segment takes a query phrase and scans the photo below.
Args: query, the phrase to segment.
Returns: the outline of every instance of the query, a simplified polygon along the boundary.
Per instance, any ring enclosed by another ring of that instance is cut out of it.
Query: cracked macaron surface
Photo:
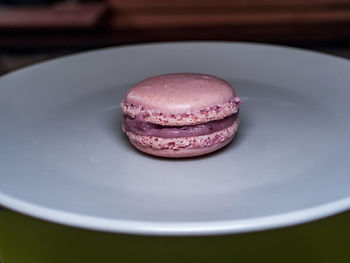
[[[231,141],[237,131],[239,123],[238,115],[240,100],[228,82],[210,75],[195,73],[176,73],[157,76],[146,79],[133,86],[127,93],[124,100],[121,104],[124,115],[122,123],[123,130],[128,136],[131,143],[138,149],[149,154],[168,157],[185,157],[205,154],[223,147]]]

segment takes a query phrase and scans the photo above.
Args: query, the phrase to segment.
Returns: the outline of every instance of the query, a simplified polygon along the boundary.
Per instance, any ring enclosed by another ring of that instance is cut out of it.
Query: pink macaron
[[[219,149],[231,142],[238,128],[239,122],[238,115],[240,100],[229,83],[214,76],[195,73],[177,73],[157,76],[146,79],[133,86],[127,93],[125,98],[121,105],[124,113],[122,124],[123,131],[127,134],[131,143],[138,149],[149,154],[166,157],[185,157],[203,155]]]

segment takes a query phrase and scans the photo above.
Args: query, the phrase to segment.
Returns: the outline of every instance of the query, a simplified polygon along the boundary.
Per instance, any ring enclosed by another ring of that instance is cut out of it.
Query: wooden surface
[[[96,8],[90,8],[85,12],[70,10],[70,12],[59,10],[54,5],[50,12],[18,9],[12,13],[0,8],[0,48],[7,49],[39,49],[43,48],[62,49],[70,48],[85,49],[125,44],[166,41],[193,40],[217,40],[262,42],[302,46],[319,44],[324,45],[332,45],[337,44],[346,45],[350,44],[350,0],[196,0],[95,0]],[[98,19],[98,15],[90,13],[103,7],[108,6],[108,11]],[[33,11],[38,13],[34,16],[28,14]]]
[[[65,28],[79,28],[92,27],[96,25],[107,10],[107,5],[102,2],[98,3],[92,3],[78,4],[72,3],[56,4],[48,6],[28,7],[21,6],[19,7],[4,7],[0,8],[0,29],[39,29],[46,28],[50,29]]]
[[[172,9],[186,9],[190,8],[198,10],[208,8],[211,10],[214,8],[223,10],[232,9],[250,9],[248,10],[256,9],[260,10],[265,8],[269,10],[274,9],[278,10],[283,8],[288,9],[292,8],[297,9],[304,9],[306,6],[312,9],[319,8],[341,8],[350,4],[348,0],[271,0],[170,0],[130,0],[126,1],[122,0],[108,0],[111,4],[113,6],[120,10],[137,10]]]
[[[350,0],[311,0],[307,1],[299,0],[247,0],[243,1],[213,0],[192,1],[180,0],[169,1],[155,0],[130,0],[126,1],[120,0],[109,0],[113,13],[111,21],[112,26],[118,29],[126,29],[183,27],[222,26],[263,25],[281,25],[326,24],[350,22]]]

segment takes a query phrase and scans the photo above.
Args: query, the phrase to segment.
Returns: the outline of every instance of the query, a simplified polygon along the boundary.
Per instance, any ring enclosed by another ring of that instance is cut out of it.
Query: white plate
[[[100,50],[67,57],[27,68],[0,78],[0,203],[5,206],[36,217],[78,227],[115,232],[167,235],[235,233],[275,228],[313,220],[346,210],[350,207],[350,105],[350,62],[339,58],[290,48],[242,43],[193,42],[144,45]],[[216,75],[229,81],[243,100],[240,113],[241,125],[237,138],[227,147],[216,153],[198,158],[175,160],[156,158],[138,152],[129,143],[120,128],[121,112],[119,104],[128,88],[144,78],[168,72],[200,72]]]

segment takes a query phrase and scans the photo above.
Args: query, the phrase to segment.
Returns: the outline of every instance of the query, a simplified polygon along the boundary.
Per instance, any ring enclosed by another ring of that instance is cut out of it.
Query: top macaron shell
[[[204,123],[212,120],[221,119],[237,112],[240,101],[235,92],[228,82],[210,75],[195,73],[178,73],[157,76],[146,79],[140,82],[130,89],[126,95],[126,97],[122,104],[124,113],[132,117],[136,117],[140,112],[146,121],[163,125],[192,125],[200,123]]]
[[[156,109],[165,114],[172,114],[192,112],[215,105],[227,103],[229,100],[235,96],[234,91],[229,84],[225,81],[213,76],[201,74],[181,73],[177,74],[168,74],[149,78],[140,82],[130,89],[126,96],[126,103],[142,105],[147,108]]]

